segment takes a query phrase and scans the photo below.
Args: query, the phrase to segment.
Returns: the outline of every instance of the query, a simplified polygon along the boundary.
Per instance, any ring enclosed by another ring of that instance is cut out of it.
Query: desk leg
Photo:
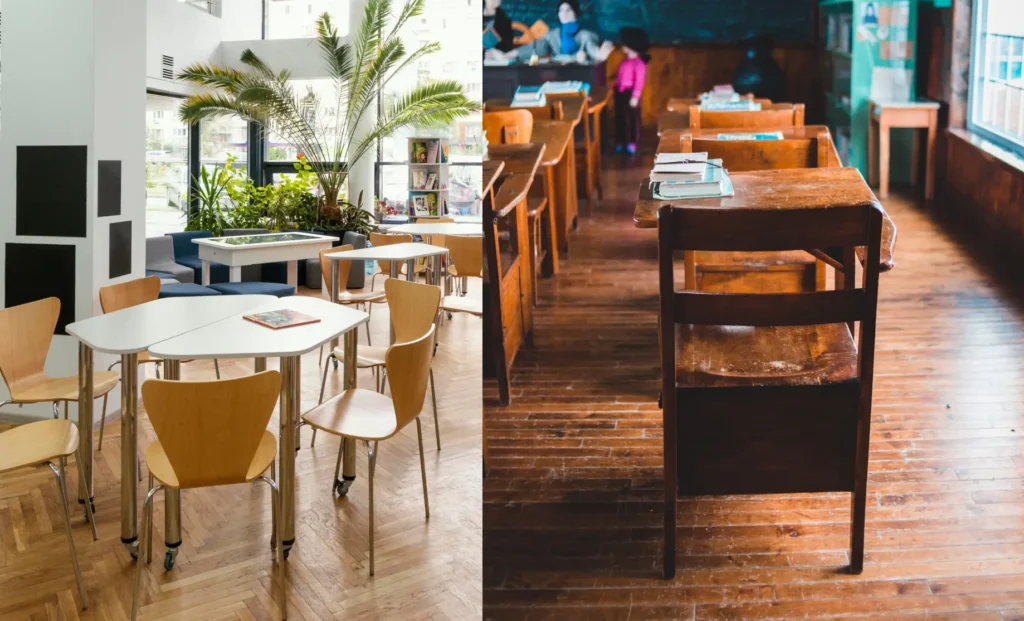
[[[298,285],[298,261],[287,261],[287,284],[297,288]]]
[[[296,424],[300,416],[301,384],[300,356],[291,356],[280,358],[281,386],[279,409],[279,453],[278,484],[282,508],[278,526],[282,529],[280,535],[286,559],[295,539],[295,450]]]
[[[406,269],[407,271],[406,276],[406,280],[415,282],[416,278],[416,274],[415,270],[417,261],[414,259],[410,259],[406,261]]]
[[[937,131],[937,124],[938,110],[932,110],[930,116],[926,139],[925,164],[926,168],[925,173],[925,196],[926,200],[932,200],[934,195],[934,172],[935,164],[934,160]]]
[[[869,119],[868,136],[867,168],[868,172],[868,182],[870,187],[877,187],[877,172],[878,144],[877,136],[878,126],[874,119]]]
[[[137,558],[138,552],[137,494],[138,486],[137,414],[138,410],[138,355],[134,353],[121,355],[121,540],[129,549],[133,557]]]
[[[210,282],[210,262],[206,260],[202,260],[202,267],[201,276],[202,286],[209,286]]]
[[[79,347],[79,429],[81,452],[81,463],[79,463],[79,476],[85,480],[89,496],[88,501],[94,506],[93,455],[93,435],[94,357],[92,348],[80,342]],[[81,487],[79,487],[79,502],[83,503],[87,500],[81,497]]]
[[[595,183],[598,200],[603,200],[603,186],[602,181],[603,159],[603,148],[601,136],[601,127],[604,111],[601,109],[594,120],[595,164]]]
[[[335,304],[338,303],[339,290],[340,288],[338,285],[339,275],[337,267],[337,261],[332,259],[330,262],[330,273],[327,281],[329,284],[329,293],[330,301]],[[339,346],[339,340],[336,338],[330,341],[330,351],[332,352]]]
[[[242,278],[242,270],[241,266],[231,266],[229,269],[229,281],[234,283],[235,282],[241,282]]]
[[[345,390],[352,390],[356,388],[357,376],[358,327],[350,330],[344,334],[344,351],[343,386]],[[343,459],[342,480],[334,483],[340,495],[345,495],[356,478],[355,464],[356,460],[356,440],[352,438],[342,437],[342,443]],[[396,266],[396,261],[391,263]]]
[[[181,528],[181,507],[180,503],[181,491],[176,489],[165,488],[164,492],[165,498],[164,512],[165,516],[165,545],[167,549],[165,557],[165,569],[169,570],[173,566],[182,541]],[[164,369],[164,376],[166,380],[180,380],[180,360],[165,359],[163,363]]]
[[[880,123],[878,128],[879,134],[879,176],[880,180],[878,197],[882,199],[888,198],[889,192],[890,145],[890,128],[886,125]]]
[[[545,195],[548,203],[546,214],[541,216],[541,246],[546,249],[547,253],[541,265],[541,274],[547,278],[559,272],[559,249],[557,229],[557,207],[556,194],[555,171],[553,167],[547,166],[544,170],[543,182]]]
[[[920,148],[920,140],[921,136],[918,128],[910,128],[912,138],[911,143],[911,161],[910,182],[913,187],[917,187],[919,182]]]

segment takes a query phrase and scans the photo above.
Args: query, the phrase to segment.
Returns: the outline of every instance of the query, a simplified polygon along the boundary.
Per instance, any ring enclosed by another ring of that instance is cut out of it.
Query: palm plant
[[[453,80],[436,80],[423,83],[384,104],[371,128],[362,130],[361,119],[368,113],[387,83],[399,72],[440,49],[439,43],[430,43],[408,53],[398,33],[413,18],[423,13],[423,0],[408,0],[396,15],[391,0],[367,0],[362,22],[348,44],[341,41],[328,13],[316,19],[317,39],[328,74],[334,83],[334,100],[328,104],[336,113],[327,115],[324,103],[311,89],[301,97],[292,90],[289,71],[275,72],[248,48],[239,59],[248,69],[240,70],[208,64],[194,64],[181,71],[179,78],[212,90],[191,96],[182,105],[180,115],[184,122],[196,123],[208,117],[235,116],[258,123],[304,155],[315,173],[322,196],[321,215],[328,223],[339,220],[338,198],[351,166],[379,141],[405,127],[446,125],[481,108],[466,96],[463,86]]]

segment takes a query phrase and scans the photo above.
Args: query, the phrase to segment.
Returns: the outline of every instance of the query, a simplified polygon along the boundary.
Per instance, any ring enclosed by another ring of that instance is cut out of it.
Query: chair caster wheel
[[[171,549],[166,552],[164,560],[164,567],[165,571],[170,571],[174,567],[177,551],[176,549]]]
[[[453,314],[450,312],[447,313],[447,318],[448,320],[452,320],[453,318]]]
[[[291,549],[286,547],[283,551],[283,559],[287,560],[289,556],[290,550]]]
[[[125,544],[131,557],[133,561],[138,561],[139,555],[139,543],[140,542],[136,541],[128,544]]]
[[[336,370],[339,368],[339,364],[338,360],[335,359],[333,362],[334,369]]]
[[[335,480],[333,491],[340,497],[346,496],[349,489],[351,487],[352,481],[342,480]]]

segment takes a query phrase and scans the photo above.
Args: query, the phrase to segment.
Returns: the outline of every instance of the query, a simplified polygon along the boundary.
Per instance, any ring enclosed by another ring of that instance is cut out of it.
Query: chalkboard
[[[654,44],[724,42],[733,44],[751,36],[770,35],[776,43],[793,44],[812,44],[814,40],[813,14],[814,0],[580,0],[582,14],[581,25],[599,33],[603,39],[615,40],[622,26],[643,27]],[[540,19],[552,27],[557,26],[557,0],[502,0],[502,8],[514,22],[522,22],[528,26]]]

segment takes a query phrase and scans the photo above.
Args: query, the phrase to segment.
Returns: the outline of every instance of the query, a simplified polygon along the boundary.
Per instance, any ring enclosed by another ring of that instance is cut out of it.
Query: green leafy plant
[[[203,167],[198,178],[193,176],[193,182],[196,188],[197,209],[188,213],[185,231],[208,230],[215,236],[220,235],[227,222],[223,211],[221,202],[233,180],[228,168],[217,168],[211,173],[207,168]]]
[[[481,107],[466,96],[464,87],[454,80],[427,81],[398,96],[382,107],[370,129],[361,129],[361,121],[396,74],[441,49],[438,43],[428,43],[409,53],[399,35],[404,25],[423,12],[423,0],[408,0],[396,14],[392,0],[367,0],[362,22],[354,32],[351,43],[342,43],[328,13],[324,13],[316,21],[317,41],[337,94],[324,106],[312,89],[300,98],[291,87],[289,71],[275,72],[251,50],[245,50],[239,59],[248,69],[240,70],[208,64],[192,64],[178,76],[188,82],[212,89],[189,97],[181,107],[181,119],[190,123],[217,116],[235,116],[259,123],[307,157],[320,189],[320,225],[339,224],[343,214],[338,199],[351,166],[366,154],[380,139],[393,135],[404,127],[447,125]],[[336,114],[327,114],[330,107]]]
[[[378,227],[374,224],[371,213],[362,207],[363,196],[360,192],[356,204],[345,202],[340,203],[339,214],[336,224],[336,228],[342,230],[355,232],[367,236],[372,232],[378,231]]]

